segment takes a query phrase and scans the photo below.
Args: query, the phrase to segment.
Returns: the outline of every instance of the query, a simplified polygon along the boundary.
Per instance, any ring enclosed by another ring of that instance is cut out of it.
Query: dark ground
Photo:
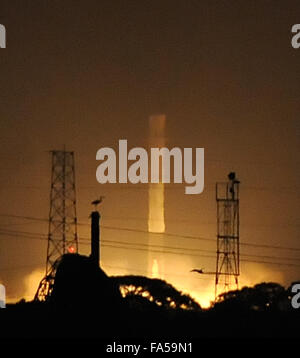
[[[290,292],[276,283],[263,283],[254,287],[228,293],[220,298],[220,302],[208,310],[204,310],[188,296],[183,295],[166,282],[137,276],[109,277],[100,269],[93,265],[89,258],[77,255],[65,255],[57,270],[53,292],[48,302],[21,302],[8,306],[0,311],[1,338],[8,340],[74,340],[112,341],[117,339],[168,340],[219,342],[228,341],[267,341],[278,342],[288,338],[300,341],[300,309],[292,309],[290,302]],[[120,295],[119,286],[128,287],[134,288],[124,298]],[[142,296],[142,292],[149,292],[152,300]]]

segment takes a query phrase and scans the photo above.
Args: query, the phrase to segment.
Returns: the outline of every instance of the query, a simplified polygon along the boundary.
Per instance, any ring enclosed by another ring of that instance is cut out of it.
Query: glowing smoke
[[[148,226],[148,231],[152,233],[165,233],[164,208],[164,183],[159,183],[157,184],[149,184],[149,191],[148,189],[149,197]]]
[[[40,282],[44,275],[45,274],[44,269],[40,268],[35,270],[26,276],[24,281],[25,283],[25,291],[22,297],[23,298],[27,301],[31,301],[34,297]]]
[[[158,278],[159,276],[159,269],[158,262],[155,258],[153,261],[152,270],[152,272],[151,277],[154,278]]]
[[[160,182],[161,183],[155,184],[149,184],[148,197],[148,231],[154,233],[165,233],[164,201],[164,184]],[[165,115],[157,115],[153,116],[150,116],[149,123],[150,131],[149,146],[159,148],[163,147],[165,143],[164,135],[165,123],[166,119]],[[161,171],[161,163],[160,165],[160,173]]]
[[[160,182],[156,184],[149,184],[148,195],[148,233],[165,233],[165,223],[164,200],[164,184]],[[149,138],[149,148],[160,148],[165,146],[165,129],[166,115],[155,115],[149,117],[149,129],[150,133]],[[153,277],[159,277],[159,272],[163,273],[161,269],[163,265],[162,259],[159,260],[158,255],[154,256],[149,250],[148,257],[148,275],[151,275]],[[149,246],[152,242],[151,237],[149,237]],[[162,173],[162,166],[160,162],[160,173]]]

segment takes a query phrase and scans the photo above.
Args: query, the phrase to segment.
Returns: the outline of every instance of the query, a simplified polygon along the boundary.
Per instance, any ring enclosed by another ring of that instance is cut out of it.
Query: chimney
[[[100,226],[99,228],[100,215],[98,211],[93,211],[91,214],[91,253],[90,257],[95,264],[99,267],[100,253]]]

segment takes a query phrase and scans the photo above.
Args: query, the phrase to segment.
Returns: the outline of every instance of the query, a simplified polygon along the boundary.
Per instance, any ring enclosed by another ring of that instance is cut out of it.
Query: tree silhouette
[[[244,287],[240,290],[229,291],[218,296],[217,302],[215,305],[215,307],[227,309],[230,307],[235,310],[251,310],[262,311],[279,310],[283,307],[282,303],[288,300],[288,294],[284,287],[279,284],[270,282],[272,283],[262,283],[258,284],[253,287]]]
[[[201,310],[200,305],[193,300],[190,296],[179,291],[165,281],[158,279],[152,279],[142,276],[136,276],[131,275],[127,276],[117,276],[112,278],[119,286],[123,297],[131,298],[135,297],[139,303],[141,301],[141,297],[145,300],[147,300],[163,308],[172,309]]]

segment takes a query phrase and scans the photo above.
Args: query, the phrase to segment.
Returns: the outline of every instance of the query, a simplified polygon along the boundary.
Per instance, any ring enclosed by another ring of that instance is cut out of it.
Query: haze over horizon
[[[167,119],[165,132],[167,147],[205,147],[205,189],[201,195],[184,195],[184,184],[165,184],[165,233],[216,239],[215,181],[224,181],[230,171],[235,171],[241,183],[240,189],[241,243],[273,246],[269,248],[241,245],[241,285],[265,281],[273,281],[286,285],[299,278],[299,213],[300,206],[299,115],[300,51],[291,46],[291,26],[299,22],[300,1],[273,2],[265,1],[247,3],[241,0],[226,4],[216,0],[200,2],[194,1],[115,1],[100,3],[96,0],[23,2],[2,0],[0,22],[6,26],[8,47],[0,52],[1,93],[0,100],[0,282],[5,284],[9,300],[32,297],[44,271],[47,242],[39,234],[47,236],[50,186],[50,150],[66,148],[75,152],[78,222],[79,239],[89,237],[90,202],[101,195],[106,196],[101,211],[102,265],[108,275],[145,274],[143,265],[147,252],[108,246],[108,240],[146,244],[148,235],[138,231],[147,231],[148,209],[148,184],[99,184],[96,180],[96,151],[103,146],[117,148],[119,139],[128,139],[128,147],[148,147],[148,119],[151,114],[164,113]],[[204,268],[209,271],[215,270],[216,242],[195,240],[182,237],[166,236],[164,245],[213,251],[207,257],[190,255],[185,249],[165,256],[165,279],[179,289],[191,294],[203,304],[207,304],[214,294],[214,278],[190,273],[192,268]],[[80,253],[89,254],[88,241],[80,240]],[[277,245],[298,250],[280,250]]]

